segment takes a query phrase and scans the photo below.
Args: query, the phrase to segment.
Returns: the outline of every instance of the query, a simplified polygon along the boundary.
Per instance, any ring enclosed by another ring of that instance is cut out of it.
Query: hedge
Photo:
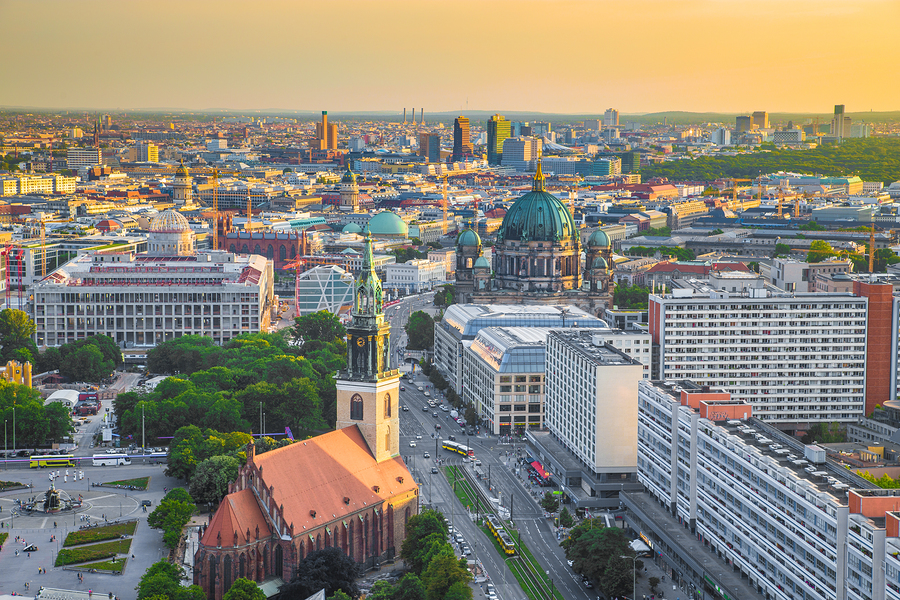
[[[119,538],[124,535],[133,535],[137,525],[136,521],[76,531],[70,533],[66,536],[63,546],[68,547],[114,539]]]
[[[55,566],[63,566],[71,564],[82,563],[97,560],[112,558],[120,554],[128,554],[132,540],[128,539],[98,544],[71,549],[64,549],[60,551],[55,562]]]

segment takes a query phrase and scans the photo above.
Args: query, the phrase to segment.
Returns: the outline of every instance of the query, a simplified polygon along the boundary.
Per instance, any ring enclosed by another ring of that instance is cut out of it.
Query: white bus
[[[120,454],[106,454],[102,455],[93,455],[92,466],[107,466],[130,465],[131,461],[130,457]]]

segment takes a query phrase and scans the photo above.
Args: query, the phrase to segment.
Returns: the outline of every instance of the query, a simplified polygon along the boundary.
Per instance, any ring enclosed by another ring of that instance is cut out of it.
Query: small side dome
[[[175,173],[175,177],[185,177],[185,178],[189,176],[189,172],[187,168],[184,164],[182,159],[180,164]]]
[[[488,260],[484,256],[480,256],[474,263],[474,268],[477,269],[483,268],[486,269],[490,269],[490,264]]]
[[[477,247],[482,245],[480,238],[476,231],[470,228],[467,228],[460,233],[456,241],[456,246],[462,246]]]
[[[374,236],[384,235],[385,236],[406,236],[408,233],[408,227],[404,221],[395,213],[389,211],[385,211],[377,214],[370,220],[367,227],[367,231]]]
[[[610,248],[611,244],[608,236],[603,230],[597,230],[590,235],[587,241],[587,247]]]
[[[602,257],[597,256],[594,260],[591,267],[593,269],[597,269],[608,270],[608,264],[606,260]]]
[[[362,234],[363,232],[362,228],[358,224],[354,223],[349,223],[342,229],[342,233],[347,233]]]

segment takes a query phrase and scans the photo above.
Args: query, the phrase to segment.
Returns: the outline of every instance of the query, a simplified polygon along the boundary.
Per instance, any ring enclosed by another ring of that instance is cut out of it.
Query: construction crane
[[[874,225],[870,226],[869,249],[869,273],[874,273],[874,267],[875,245],[875,232]]]
[[[218,249],[218,229],[219,225],[218,204],[218,169],[214,167],[213,174],[213,207],[212,205],[214,222],[213,233],[213,249]]]
[[[750,179],[743,179],[731,178],[727,180],[732,182],[732,193],[733,197],[732,208],[737,204],[737,182],[750,182],[754,180]],[[741,201],[741,210],[743,213],[743,201]]]
[[[442,203],[441,201],[443,217],[442,224],[442,234],[446,236],[448,229],[448,200],[447,195],[448,179],[446,174],[441,178],[443,179],[442,194]]]
[[[793,216],[795,219],[800,217],[800,197],[795,195],[794,204]]]

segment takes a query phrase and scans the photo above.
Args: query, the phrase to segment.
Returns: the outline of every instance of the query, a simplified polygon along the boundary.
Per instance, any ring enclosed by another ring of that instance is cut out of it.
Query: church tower
[[[347,168],[342,178],[340,185],[340,210],[346,212],[351,212],[356,213],[360,212],[359,205],[359,187],[357,183],[355,174],[350,169],[348,164]]]
[[[390,325],[384,317],[382,284],[373,267],[372,239],[367,235],[362,270],[355,284],[354,302],[351,313],[352,321],[347,330],[348,362],[346,370],[339,373],[336,383],[337,393],[337,429],[357,425],[377,462],[399,456],[399,370],[391,368]]]
[[[182,161],[176,171],[172,184],[173,200],[177,205],[192,204],[192,178],[189,174],[189,172]]]

